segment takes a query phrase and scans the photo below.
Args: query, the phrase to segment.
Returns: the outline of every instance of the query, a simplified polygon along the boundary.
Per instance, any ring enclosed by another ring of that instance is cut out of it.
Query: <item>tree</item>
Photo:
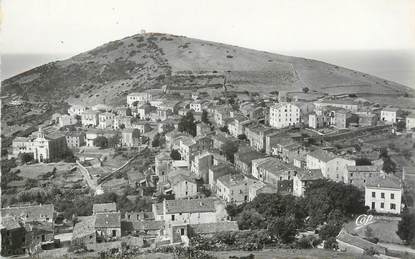
[[[415,212],[410,213],[408,209],[406,207],[403,211],[402,215],[401,220],[398,224],[398,231],[396,232],[399,237],[407,244],[415,244]]]
[[[290,217],[276,217],[276,218],[272,220],[270,224],[268,226],[268,230],[271,236],[275,238],[279,241],[286,244],[292,243],[295,239],[295,235],[297,234],[296,224],[294,219]]]
[[[170,157],[174,160],[181,160],[181,155],[178,150],[172,149],[171,154],[170,152]]]
[[[120,143],[120,136],[117,134],[112,137],[108,139],[108,147],[117,147]]]
[[[161,136],[158,132],[154,137],[152,141],[152,147],[159,147],[161,144]]]
[[[121,130],[125,129],[125,124],[120,124],[119,127]]]
[[[221,147],[221,148],[225,155],[226,159],[232,163],[234,162],[234,155],[238,150],[238,145],[236,142],[232,141],[226,141]]]
[[[210,122],[208,118],[208,112],[205,110],[202,111],[201,120],[203,123],[210,124]]]
[[[308,87],[304,87],[303,89],[302,87],[302,91],[305,93],[308,93],[309,92],[309,88]]]
[[[265,218],[259,213],[255,210],[253,209],[249,209],[251,210],[247,210],[241,211],[243,212],[239,214],[237,219],[238,225],[241,230],[246,229],[262,229],[266,227]]]
[[[181,132],[186,132],[193,136],[196,136],[196,125],[193,114],[192,112],[188,111],[185,116],[182,117],[178,125],[178,130]]]
[[[225,133],[229,134],[229,130],[227,126],[226,125],[224,126],[219,128],[219,130]]]
[[[108,146],[108,139],[106,137],[102,136],[99,136],[93,140],[94,147],[95,146],[101,148],[101,149],[109,147]]]
[[[240,134],[237,136],[239,140],[243,141],[247,141],[247,136],[244,134]]]
[[[319,237],[323,240],[327,240],[332,237],[336,237],[339,233],[341,229],[342,225],[340,224],[339,224],[330,223],[325,225],[320,229],[319,233]]]
[[[356,166],[372,165],[371,161],[367,158],[360,158],[356,159]]]
[[[32,153],[23,153],[19,155],[22,162],[23,163],[27,163],[33,160],[34,158]]]
[[[396,171],[396,165],[394,161],[393,162],[389,156],[388,157],[384,157],[383,159],[383,163],[382,170],[387,173],[392,173]]]
[[[401,132],[406,129],[406,124],[405,120],[401,120],[399,121],[398,121],[396,125],[397,127],[397,131]]]
[[[314,181],[309,185],[305,191],[305,195],[304,204],[310,218],[310,225],[315,226],[324,223],[329,219],[329,215],[343,215],[343,218],[337,220],[342,221],[346,218],[351,218],[358,214],[364,213],[366,210],[364,203],[364,193],[356,187],[348,184],[340,183],[325,179],[320,180]]]
[[[155,134],[157,135],[154,135],[153,141],[151,142],[151,146],[154,147],[159,147],[163,145],[165,140],[163,135],[159,133]]]

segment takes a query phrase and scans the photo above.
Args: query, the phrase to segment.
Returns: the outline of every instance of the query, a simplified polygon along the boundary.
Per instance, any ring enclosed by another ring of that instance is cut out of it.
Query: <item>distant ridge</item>
[[[413,90],[403,85],[359,72],[314,60],[281,55],[179,36],[156,33],[145,33],[110,42],[94,49],[80,54],[66,60],[49,63],[15,76],[4,81],[2,85],[2,95],[20,95],[30,100],[44,101],[51,99],[65,101],[69,99],[88,104],[105,103],[120,103],[129,92],[152,88],[159,88],[164,85],[174,88],[216,87],[223,83],[224,77],[231,84],[233,89],[244,91],[269,92],[277,90],[292,91],[299,91],[306,86],[312,91],[334,94],[347,94],[354,93],[400,95],[413,92]]]

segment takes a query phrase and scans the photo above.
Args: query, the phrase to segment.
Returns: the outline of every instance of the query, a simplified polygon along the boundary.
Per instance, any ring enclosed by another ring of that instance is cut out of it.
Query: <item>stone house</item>
[[[121,236],[121,216],[120,212],[116,212],[113,211],[109,212],[104,212],[96,213],[95,216],[95,227],[97,238],[97,240],[107,241],[116,240],[120,238]]]
[[[308,169],[321,169],[323,177],[339,182],[339,181],[344,182],[344,176],[347,172],[347,166],[354,166],[356,161],[343,158],[324,150],[318,149],[308,154],[307,153],[306,161]]]
[[[66,142],[68,147],[69,148],[78,148],[85,145],[85,138],[86,136],[84,132],[77,132],[72,131],[65,133]]]

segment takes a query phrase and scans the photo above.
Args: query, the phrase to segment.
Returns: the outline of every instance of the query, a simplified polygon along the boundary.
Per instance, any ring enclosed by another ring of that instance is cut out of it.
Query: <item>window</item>
[[[390,204],[390,209],[395,210],[396,209],[396,205],[393,203]]]
[[[116,230],[112,230],[112,236],[115,237],[116,237],[116,233],[117,234]]]
[[[392,192],[390,195],[390,199],[394,199],[394,194]],[[392,204],[391,203],[391,205],[392,205]]]
[[[384,199],[385,197],[385,193],[382,192],[381,194],[381,198]]]
[[[374,192],[372,192],[372,197],[375,198],[376,197],[376,193]]]
[[[384,204],[385,203],[381,202],[380,206],[383,210],[384,206]]]
[[[174,221],[175,219],[175,215],[171,215],[171,221]]]

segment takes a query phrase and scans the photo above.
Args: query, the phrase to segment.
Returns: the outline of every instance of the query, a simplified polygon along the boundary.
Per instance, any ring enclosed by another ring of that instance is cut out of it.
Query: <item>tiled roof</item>
[[[233,120],[237,120],[235,121],[241,122],[249,120],[248,117],[245,116],[241,114],[235,114],[233,118],[235,119]]]
[[[384,175],[377,177],[373,177],[367,180],[366,187],[375,188],[387,188],[398,189],[402,189],[402,187],[400,179],[397,177],[395,176]]]
[[[237,231],[239,230],[238,225],[236,221],[221,221],[223,222],[210,223],[194,224],[190,225],[194,232],[198,234],[210,234],[227,231]]]
[[[166,200],[166,214],[181,213],[187,213],[208,212],[214,212],[216,211],[213,199],[194,199],[192,200]]]
[[[54,206],[51,204],[47,204],[43,205],[26,206],[22,207],[14,207],[2,208],[1,211],[1,216],[3,217],[10,216],[17,217],[21,217],[25,218],[26,221],[37,221],[42,220],[46,218],[53,219],[54,210]]]
[[[379,245],[375,244],[357,236],[354,236],[348,233],[343,229],[342,229],[336,238],[338,240],[353,246],[358,247],[364,250],[372,247],[377,251],[384,254],[385,252],[385,248],[384,248]]]
[[[5,216],[7,217],[2,217],[1,224],[5,229],[10,230],[21,228],[22,226],[16,218],[9,216]]]
[[[327,162],[337,157],[336,155],[325,150],[319,149],[317,149],[309,154],[309,155],[322,161]]]
[[[322,169],[312,169],[310,170],[302,170],[298,172],[297,176],[298,176],[300,180],[306,181],[322,179],[323,177],[321,170]]]
[[[191,183],[196,183],[195,178],[187,175],[180,174],[172,177],[170,177],[170,182],[171,186],[173,186],[181,182],[185,181]]]
[[[159,230],[164,228],[164,221],[146,220],[142,220],[144,221],[132,221],[132,226],[134,230],[143,230],[141,231],[148,230]]]
[[[380,172],[380,168],[378,166],[372,165],[365,165],[361,166],[348,166],[346,167],[348,172],[358,173],[362,172]]]
[[[396,108],[390,107],[386,107],[381,110],[383,111],[392,112],[396,112],[400,109]]]
[[[77,238],[81,238],[85,236],[90,235],[95,233],[95,216],[87,216],[89,217],[85,217],[79,222],[74,226],[73,231],[72,240],[76,239]]]
[[[217,181],[219,181],[224,185],[227,187],[229,187],[243,184],[247,182],[247,181],[243,175],[238,173],[236,174],[229,174],[222,176],[217,179]]]
[[[255,151],[248,151],[250,152],[238,153],[239,159],[237,159],[244,163],[249,165],[253,162],[251,161],[254,160],[265,157],[265,155],[259,152]]]
[[[98,228],[120,228],[121,226],[121,217],[120,212],[106,212],[104,213],[98,213],[94,216],[96,217],[95,223],[95,227]]]
[[[109,203],[93,204],[93,212],[96,213],[105,212],[116,211],[116,203],[112,202],[114,203]]]
[[[284,173],[288,171],[300,171],[303,169],[295,167],[291,164],[286,163],[276,158],[272,157],[268,157],[262,161],[258,164],[258,168],[264,169],[265,170],[273,174],[280,175],[278,174]]]

